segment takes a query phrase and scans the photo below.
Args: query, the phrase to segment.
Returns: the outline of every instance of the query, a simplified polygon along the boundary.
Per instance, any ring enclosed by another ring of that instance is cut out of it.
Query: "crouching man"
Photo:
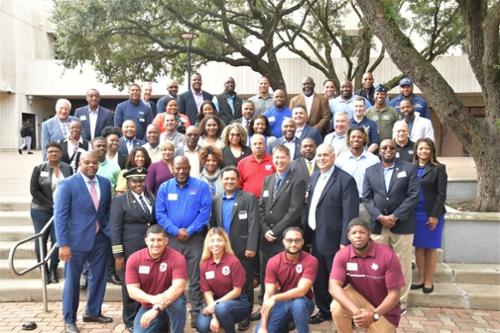
[[[185,324],[186,315],[184,291],[187,279],[187,266],[183,255],[167,246],[168,242],[167,234],[160,225],[152,225],[147,230],[145,240],[147,247],[132,254],[127,261],[125,279],[129,296],[142,304],[134,320],[134,333],[159,333],[168,319],[170,322],[170,331],[174,333],[183,333]]]
[[[331,313],[338,332],[345,333],[353,332],[352,322],[359,328],[365,328],[369,333],[382,332],[396,332],[401,316],[400,303],[400,290],[405,284],[399,260],[393,250],[387,246],[370,240],[370,231],[368,223],[360,218],[355,218],[348,224],[348,237],[351,243],[337,252],[334,259],[329,282],[329,291],[334,300],[331,306]]]

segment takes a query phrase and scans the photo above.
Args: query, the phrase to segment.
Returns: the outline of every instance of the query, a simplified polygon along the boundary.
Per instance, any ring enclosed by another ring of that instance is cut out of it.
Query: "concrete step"
[[[0,211],[4,212],[5,211],[29,211],[30,207],[31,200],[31,196],[0,196]]]
[[[0,226],[18,226],[33,225],[29,209],[24,211],[0,211]]]
[[[4,225],[0,225],[0,241],[5,242],[12,242],[12,244],[20,240],[30,236],[34,235],[34,227],[31,225],[23,225],[15,226],[7,225],[9,226]]]
[[[434,281],[438,283],[455,283],[500,285],[500,265],[488,264],[475,264],[447,263],[438,263],[436,269],[434,276]],[[413,276],[413,282],[418,279],[416,269]]]
[[[36,257],[36,255],[34,247],[34,242],[31,242],[23,244],[17,248],[15,257],[16,261],[19,259],[32,259]],[[14,243],[15,242],[4,242],[0,241],[0,259],[7,259],[9,254],[9,252]]]

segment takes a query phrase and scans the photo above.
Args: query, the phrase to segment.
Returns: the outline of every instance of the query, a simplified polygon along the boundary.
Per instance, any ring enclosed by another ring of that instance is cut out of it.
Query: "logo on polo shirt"
[[[265,171],[271,171],[273,167],[273,165],[272,164],[268,164],[266,165],[265,166]]]
[[[159,267],[159,271],[161,272],[165,272],[167,269],[167,263],[161,263]]]
[[[230,272],[230,267],[226,265],[227,266],[223,266],[221,271],[224,276],[228,276],[229,275],[231,271]]]
[[[303,268],[302,264],[298,264],[296,267],[296,272],[300,274],[301,272],[302,274]]]
[[[377,271],[379,267],[380,266],[375,263],[372,263],[371,268],[372,270]]]

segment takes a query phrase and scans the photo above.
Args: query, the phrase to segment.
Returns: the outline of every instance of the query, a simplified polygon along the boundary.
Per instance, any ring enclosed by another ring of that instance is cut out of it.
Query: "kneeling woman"
[[[247,317],[250,310],[250,306],[245,294],[241,292],[245,284],[246,275],[244,270],[238,259],[234,254],[225,231],[221,228],[216,227],[209,230],[204,243],[204,247],[200,264],[200,287],[205,299],[206,305],[198,315],[196,324],[197,329],[200,333],[211,332],[219,332],[221,327],[228,333],[235,332],[235,323],[243,320]]]

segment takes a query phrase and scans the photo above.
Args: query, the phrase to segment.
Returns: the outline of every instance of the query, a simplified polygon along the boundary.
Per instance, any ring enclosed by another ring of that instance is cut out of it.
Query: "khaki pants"
[[[393,233],[388,229],[383,227],[380,235],[372,234],[372,239],[377,242],[388,245],[394,250],[400,262],[405,281],[405,285],[401,290],[400,298],[401,308],[403,309],[407,309],[407,300],[410,292],[410,288],[412,281],[412,268],[413,244],[412,246],[414,235],[412,234],[397,234]]]
[[[331,309],[332,317],[335,323],[336,328],[338,333],[349,333],[353,332],[352,321],[353,314],[348,309],[343,307],[341,304],[334,300],[331,305]],[[369,302],[350,285],[347,285],[344,290],[350,300],[354,302],[359,308],[363,308],[369,311],[373,312],[376,308]],[[379,320],[370,325],[367,330],[368,333],[395,333],[397,328],[382,315]]]

